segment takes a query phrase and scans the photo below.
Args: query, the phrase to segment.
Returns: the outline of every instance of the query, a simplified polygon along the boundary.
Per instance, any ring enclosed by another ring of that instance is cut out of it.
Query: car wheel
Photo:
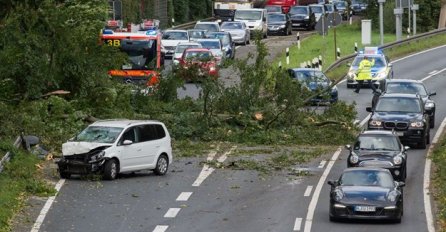
[[[163,155],[160,155],[157,161],[156,168],[154,170],[155,174],[158,175],[165,175],[167,173],[168,167],[169,166],[168,159],[166,155],[162,154]]]
[[[67,172],[59,172],[61,178],[65,179],[69,179],[71,176],[71,174]]]
[[[118,165],[115,159],[110,159],[105,163],[104,168],[103,178],[107,180],[112,180],[116,179],[118,172]]]
[[[432,116],[431,116],[429,121],[430,125],[430,128],[434,128],[435,126],[435,115],[434,115]]]
[[[246,46],[248,43],[248,41],[246,37],[245,36],[243,45]]]
[[[335,222],[339,221],[338,218],[335,217],[330,215],[329,218],[329,219],[331,222]]]

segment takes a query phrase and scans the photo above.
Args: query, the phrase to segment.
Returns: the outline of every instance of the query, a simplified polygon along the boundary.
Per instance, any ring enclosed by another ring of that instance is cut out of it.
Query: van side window
[[[163,129],[162,125],[156,124],[154,125],[153,125],[156,129],[157,133],[157,137],[158,135],[157,139],[161,139],[165,137],[166,135],[164,128]]]
[[[159,139],[156,137],[158,137],[156,129],[154,126],[155,125],[141,125],[143,126],[139,126],[139,127],[141,131],[141,142],[151,141],[154,140]]]
[[[122,144],[123,141],[128,140],[132,141],[134,143],[139,142],[138,134],[135,127],[131,127],[133,128],[130,128],[123,134],[121,139],[119,143],[120,144]]]

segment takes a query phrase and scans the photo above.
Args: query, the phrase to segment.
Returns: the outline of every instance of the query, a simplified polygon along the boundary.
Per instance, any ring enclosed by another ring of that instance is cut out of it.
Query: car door
[[[162,143],[162,138],[166,136],[165,133],[160,135],[161,131],[157,130],[157,126],[161,126],[162,125],[154,124],[147,124],[145,125],[140,126],[141,132],[141,138],[142,148],[144,159],[143,157],[143,162],[148,165],[149,168],[154,168],[156,164],[157,158],[160,153],[163,144]]]
[[[141,143],[139,142],[140,138],[140,132],[138,128],[134,126],[127,129],[122,135],[118,142],[117,149],[119,154],[120,166],[120,171],[123,172],[137,170],[143,161],[143,155]],[[124,141],[131,141],[131,144],[125,144]]]

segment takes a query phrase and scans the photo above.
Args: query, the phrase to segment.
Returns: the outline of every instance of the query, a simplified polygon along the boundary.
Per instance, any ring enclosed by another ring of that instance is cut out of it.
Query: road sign
[[[327,35],[328,33],[328,20],[323,16],[321,16],[315,27],[315,28],[321,36],[322,35]]]
[[[413,1],[414,0],[395,0],[395,5],[396,7],[394,8],[409,8],[409,7]]]
[[[338,13],[330,13],[326,16],[327,18],[328,26],[331,27],[339,25],[342,21],[342,18],[340,14]]]

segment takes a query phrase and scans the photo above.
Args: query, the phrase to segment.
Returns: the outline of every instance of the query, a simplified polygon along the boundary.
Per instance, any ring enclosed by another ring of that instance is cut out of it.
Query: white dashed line
[[[157,225],[153,231],[154,232],[165,232],[168,228],[170,226],[164,225]]]
[[[177,197],[176,201],[188,201],[188,200],[192,194],[192,192],[183,192]]]
[[[304,232],[311,232],[311,229],[314,215],[315,211],[318,201],[320,193],[325,182],[335,162],[338,158],[342,150],[340,146],[338,149],[333,155],[322,175],[317,185],[312,198],[309,205],[305,223]]]
[[[51,197],[49,197],[41,211],[33,226],[31,230],[31,232],[38,232],[48,212],[56,197],[58,192],[59,192],[65,181],[65,179],[60,179],[62,180],[59,180],[55,187],[56,191],[56,195]]]
[[[226,160],[228,155],[232,153],[236,148],[238,146],[233,146],[229,151],[225,152],[222,156],[217,159],[218,162],[222,163]]]
[[[416,53],[403,57],[399,59],[397,59],[391,62],[392,63],[400,62],[401,61],[409,58],[412,57],[425,53],[438,49],[445,47],[446,47],[446,45],[441,45],[443,46],[440,46],[426,50]]]
[[[427,73],[430,75],[431,75],[437,72],[437,70],[434,70],[434,71]]]
[[[306,191],[305,189],[304,197],[307,197],[311,195],[311,192],[313,188],[313,186],[307,186]]]
[[[205,164],[203,167],[203,168],[199,175],[195,181],[192,185],[192,186],[196,187],[200,186],[205,179],[216,169],[209,167],[209,165]]]
[[[300,231],[302,222],[302,218],[296,218],[294,226],[293,231]]]
[[[318,168],[323,168],[325,166],[326,162],[326,160],[322,160],[319,165]]]
[[[170,208],[166,213],[164,216],[166,218],[175,218],[181,209],[182,208]]]
[[[424,81],[437,75],[442,72],[446,71],[446,68],[443,69],[439,71],[434,72],[436,73],[431,74],[428,76],[422,79],[420,80],[424,82]]]

